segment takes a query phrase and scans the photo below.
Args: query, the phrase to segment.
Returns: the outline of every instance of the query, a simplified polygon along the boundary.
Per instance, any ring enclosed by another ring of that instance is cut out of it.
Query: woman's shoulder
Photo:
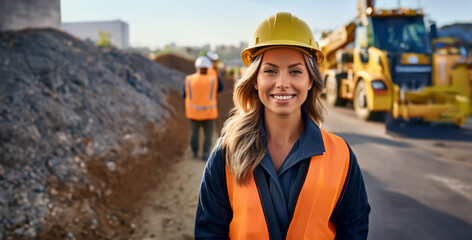
[[[346,141],[341,137],[335,134],[334,134],[322,129],[320,129],[325,146],[328,144],[333,145],[340,146],[344,146],[348,147],[348,145]]]
[[[321,133],[323,137],[324,138],[333,139],[331,140],[340,141],[344,141],[344,139],[336,134],[329,132],[323,129],[320,129]]]
[[[213,150],[212,151],[207,161],[206,167],[204,168],[213,169],[224,169],[224,163],[223,148],[221,144],[217,144]]]
[[[217,146],[212,151],[208,159],[204,170],[202,182],[214,186],[224,183],[225,175],[225,163],[223,155],[223,151],[222,148]]]

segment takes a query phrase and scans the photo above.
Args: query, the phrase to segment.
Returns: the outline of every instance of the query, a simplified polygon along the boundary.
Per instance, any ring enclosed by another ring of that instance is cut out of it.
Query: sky
[[[152,49],[161,48],[170,43],[174,43],[180,46],[225,45],[239,45],[242,41],[248,42],[254,30],[259,23],[277,12],[289,12],[305,21],[312,29],[316,37],[320,36],[322,31],[334,30],[355,18],[357,9],[357,0],[242,0],[238,1],[224,0],[61,0],[61,14],[62,22],[107,21],[119,19],[129,24],[130,45],[134,47],[147,47]],[[376,6],[386,8],[396,7],[400,1],[401,6],[408,8],[421,8],[425,11],[427,18],[435,21],[439,27],[457,22],[472,23],[472,1],[468,0],[376,0]]]

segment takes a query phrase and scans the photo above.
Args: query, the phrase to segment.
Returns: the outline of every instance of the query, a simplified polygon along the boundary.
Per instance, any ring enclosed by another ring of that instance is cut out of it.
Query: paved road
[[[459,128],[452,126],[433,126],[422,124],[397,124],[387,130],[384,122],[362,122],[355,117],[352,108],[333,108],[327,107],[328,115],[323,128],[342,137],[348,142],[355,152],[362,170],[372,210],[370,220],[369,239],[399,239],[403,240],[416,239],[472,239],[472,127]]]

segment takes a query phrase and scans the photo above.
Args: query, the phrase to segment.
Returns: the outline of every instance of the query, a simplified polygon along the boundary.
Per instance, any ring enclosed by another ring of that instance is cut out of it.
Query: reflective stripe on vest
[[[191,100],[193,99],[191,83],[191,79],[188,79],[187,83],[186,81],[186,88],[188,85],[188,91],[189,99]]]
[[[197,109],[198,110],[205,110],[209,109],[214,108],[217,106],[216,104],[208,106],[205,106],[203,107],[191,104],[190,103],[190,107],[193,108]]]
[[[216,96],[217,92],[218,83],[214,76],[209,74],[203,75],[196,73],[186,77],[185,84],[186,97],[185,101],[186,107],[186,117],[193,120],[210,120],[215,119],[218,117]]]
[[[216,70],[217,69],[215,69],[212,67],[207,70],[209,72],[207,72],[209,76],[214,76],[214,79],[212,81],[212,87],[213,89],[213,84],[217,82],[218,80],[218,74]],[[210,95],[210,100],[212,100],[213,96],[213,95],[214,94]]]
[[[339,199],[348,173],[350,156],[348,147],[344,140],[337,136],[321,130],[325,148],[323,155],[313,156],[310,161],[307,174],[302,188],[298,197],[297,203],[287,232],[286,239],[334,239],[336,235],[336,231],[333,223],[329,221],[332,213]],[[229,235],[230,239],[269,239],[269,233],[264,210],[259,197],[258,187],[252,174],[250,177],[249,182],[245,185],[240,186],[234,182],[234,177],[226,167],[226,179],[229,199],[233,214],[233,218],[230,224],[229,231]]]
[[[210,89],[214,89],[215,83],[215,79],[213,76],[211,79],[211,85]],[[210,93],[209,100],[212,101],[213,99],[213,92],[215,91],[210,91]]]

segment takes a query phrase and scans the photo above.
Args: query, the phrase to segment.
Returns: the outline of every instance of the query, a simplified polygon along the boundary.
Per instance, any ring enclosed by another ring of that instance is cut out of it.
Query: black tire
[[[365,83],[362,79],[357,83],[354,95],[353,104],[356,115],[359,119],[366,121],[370,120],[374,121],[378,121],[383,119],[383,112],[373,112],[368,109],[367,98],[367,88]]]
[[[325,85],[326,98],[328,105],[333,106],[343,106],[346,104],[346,100],[341,98],[339,95],[340,81],[337,80],[336,76],[332,75],[328,75]]]

